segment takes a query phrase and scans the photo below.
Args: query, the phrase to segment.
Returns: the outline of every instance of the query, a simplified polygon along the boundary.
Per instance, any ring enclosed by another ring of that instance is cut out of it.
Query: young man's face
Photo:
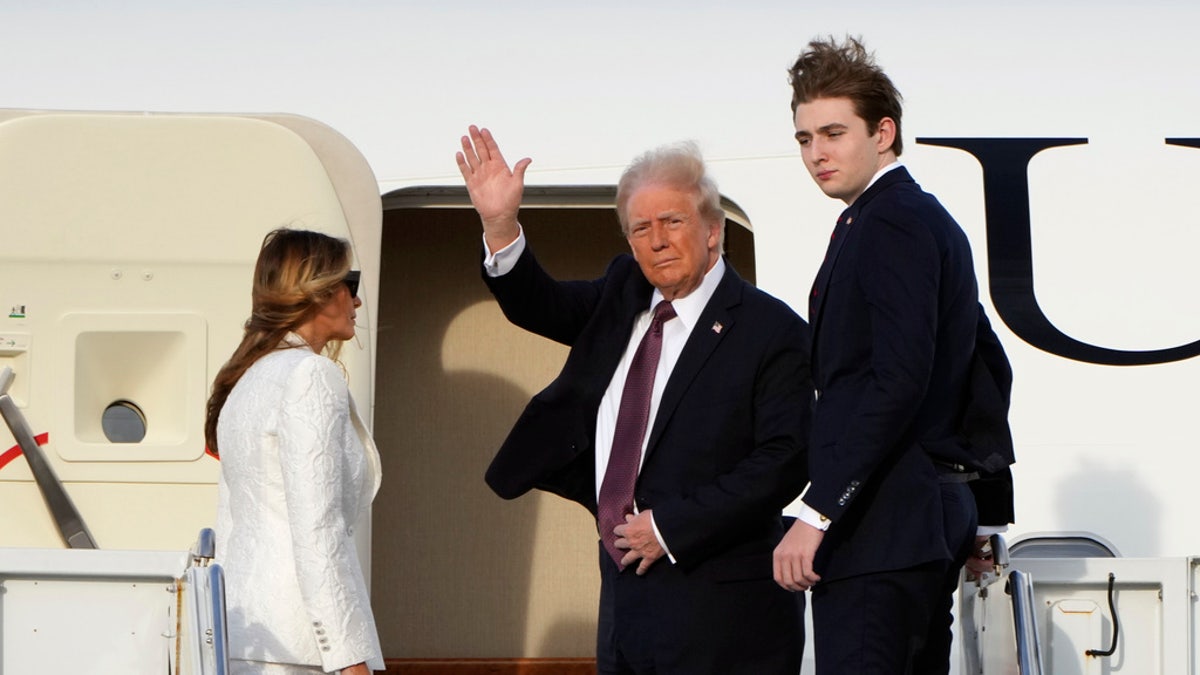
[[[797,139],[805,165],[816,182],[825,194],[851,204],[866,188],[877,171],[893,161],[895,157],[891,149],[894,138],[894,122],[889,118],[883,118],[874,134],[869,134],[866,122],[858,116],[850,99],[840,98],[819,98],[797,106],[794,119]]]

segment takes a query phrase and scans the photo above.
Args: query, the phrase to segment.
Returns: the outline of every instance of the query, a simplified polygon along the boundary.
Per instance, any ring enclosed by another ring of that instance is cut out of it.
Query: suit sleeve
[[[279,435],[279,447],[283,486],[293,549],[293,560],[304,604],[326,672],[376,658],[375,627],[368,599],[360,593],[356,578],[361,572],[346,506],[357,499],[343,460],[349,448],[344,447],[350,430],[348,390],[336,363],[316,355],[305,359],[289,376],[283,397]]]
[[[983,526],[999,527],[1015,522],[1015,512],[1012,474],[1009,467],[999,471],[982,475],[979,479],[969,482],[969,486],[975,499],[978,515],[978,525]]]
[[[552,278],[537,261],[528,242],[512,270],[503,276],[492,277],[483,272],[483,279],[498,302],[504,314],[514,325],[557,342],[571,346],[589,321],[600,298],[604,280],[559,282]]]
[[[747,528],[776,516],[801,491],[808,479],[806,452],[813,392],[808,361],[808,330],[802,320],[787,310],[790,317],[779,325],[759,354],[754,379],[751,419],[745,421],[751,427],[748,452],[729,471],[679,497],[653,504],[655,523],[679,564],[686,568],[701,562],[747,536]],[[739,327],[762,331],[762,325],[747,325]]]
[[[986,367],[987,382],[973,385],[972,406],[979,409],[968,408],[968,416],[965,422],[969,441],[990,451],[991,471],[981,472],[981,477],[969,483],[977,508],[979,524],[983,526],[1003,526],[1015,521],[1014,492],[1012,473],[1008,466],[1015,462],[1014,445],[1008,421],[1013,375],[1009,360],[981,305],[978,309],[977,335],[975,344],[976,356]]]
[[[860,232],[862,249],[853,275],[869,316],[869,367],[865,373],[866,381],[837,443],[837,463],[826,463],[822,475],[816,475],[803,501],[836,523],[855,496],[846,487],[863,485],[891,454],[916,415],[925,396],[932,371],[936,343],[941,262],[937,242],[915,213],[897,207],[860,223],[871,232]]]

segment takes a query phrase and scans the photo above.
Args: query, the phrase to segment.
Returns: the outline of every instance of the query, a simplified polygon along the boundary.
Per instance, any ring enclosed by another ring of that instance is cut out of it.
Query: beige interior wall
[[[400,658],[593,656],[598,584],[595,522],[583,507],[541,492],[506,502],[490,492],[482,478],[489,461],[528,399],[556,375],[566,356],[566,348],[508,325],[480,278],[480,226],[471,209],[394,209],[385,213],[382,253],[374,432],[384,463],[384,484],[374,506],[373,547],[373,603],[386,657]],[[599,277],[612,256],[627,249],[611,209],[541,209],[521,212],[529,241],[548,271],[560,279]],[[726,244],[738,272],[753,280],[752,240],[748,232],[732,225]]]

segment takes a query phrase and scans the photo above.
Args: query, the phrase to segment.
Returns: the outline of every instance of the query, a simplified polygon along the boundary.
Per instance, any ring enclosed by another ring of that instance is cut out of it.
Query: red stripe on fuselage
[[[22,454],[19,445],[15,445],[0,455],[0,469],[2,469],[10,462]],[[40,446],[45,445],[48,441],[48,433],[43,433],[35,436],[35,442]]]

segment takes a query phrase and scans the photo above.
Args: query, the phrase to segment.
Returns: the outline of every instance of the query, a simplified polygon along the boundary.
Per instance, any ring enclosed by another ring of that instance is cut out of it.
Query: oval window
[[[103,432],[108,441],[114,443],[140,443],[146,435],[146,422],[144,414],[136,404],[125,400],[119,400],[110,404],[104,411],[102,417],[102,426]]]

